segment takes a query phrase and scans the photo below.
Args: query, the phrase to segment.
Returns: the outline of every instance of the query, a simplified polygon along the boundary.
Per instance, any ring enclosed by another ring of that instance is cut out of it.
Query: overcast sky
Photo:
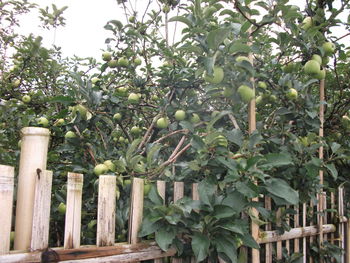
[[[24,16],[21,22],[21,26],[20,33],[27,35],[32,32],[36,35],[42,35],[45,46],[50,47],[53,43],[61,47],[64,55],[69,56],[76,55],[80,57],[91,57],[100,58],[101,50],[106,48],[105,39],[112,35],[102,27],[110,20],[115,19],[125,22],[125,17],[124,10],[117,4],[117,0],[102,0],[98,1],[88,0],[33,0],[30,1],[36,3],[43,8],[47,6],[51,7],[51,3],[55,3],[58,8],[62,8],[64,6],[68,6],[63,15],[66,19],[66,26],[58,28],[55,35],[53,30],[49,31],[39,27],[40,22],[38,16],[40,14],[31,13],[31,15]],[[137,10],[144,10],[149,0],[133,0],[132,3],[137,5]],[[289,4],[300,4],[301,0],[291,0]],[[346,33],[344,30],[334,29],[339,31],[339,35]],[[157,7],[155,0],[153,7]],[[346,14],[343,14],[344,19],[346,19]],[[344,42],[350,40],[344,38]],[[175,15],[171,13],[170,15]]]

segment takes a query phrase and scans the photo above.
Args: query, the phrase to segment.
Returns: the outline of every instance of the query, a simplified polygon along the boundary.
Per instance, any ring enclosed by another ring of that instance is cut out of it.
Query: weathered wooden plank
[[[174,191],[173,196],[174,202],[175,202],[180,199],[184,196],[184,183],[182,182],[175,182],[174,185]],[[182,259],[178,258],[172,258],[172,263],[181,263],[182,261]]]
[[[339,187],[338,190],[338,212],[339,218],[343,219],[342,218],[344,217],[344,199],[343,201],[344,195],[344,189],[343,187]],[[343,220],[341,220],[340,221],[338,225],[339,243],[339,247],[343,249],[344,251],[345,247],[345,233],[344,224]],[[343,256],[342,254],[340,263],[344,263],[345,261],[344,254]]]
[[[0,165],[0,224],[0,255],[8,253],[10,246],[10,239],[12,216],[13,199],[14,189],[14,167],[2,165]]]
[[[294,228],[298,228],[300,225],[299,215],[300,215],[299,209],[299,205],[295,205],[297,206],[294,206],[295,211],[296,209],[296,214],[294,216]],[[300,244],[299,239],[294,239],[294,253],[298,253],[300,250],[299,245],[300,247]]]
[[[77,248],[80,246],[81,222],[82,197],[83,179],[83,175],[75,173],[68,173],[67,192],[65,223],[64,248],[68,249],[71,248]]]
[[[134,178],[132,183],[131,196],[131,205],[130,209],[129,226],[129,231],[128,242],[131,244],[136,244],[139,240],[138,236],[138,232],[141,226],[143,213],[144,188],[144,180],[139,178]]]
[[[273,259],[272,248],[272,244],[270,243],[266,243],[265,248],[266,252],[265,253],[265,262],[268,263],[272,263]],[[269,197],[265,197],[265,208],[270,211],[271,211],[271,198]],[[272,230],[271,225],[271,223],[267,223],[265,227],[265,231],[270,231]]]
[[[97,237],[96,242],[97,246],[112,246],[115,242],[115,225],[116,203],[116,176],[110,175],[100,175],[99,178],[98,206],[97,225]]]
[[[30,251],[46,249],[48,247],[49,235],[50,208],[51,204],[52,175],[52,171],[44,170],[36,179],[35,191],[33,217],[32,233]]]
[[[282,240],[279,239],[277,242],[276,247],[276,256],[277,260],[282,260],[283,255],[282,252]],[[279,208],[276,213],[276,220],[277,226],[281,226],[281,208]]]
[[[289,231],[288,231],[281,235],[280,234],[279,236],[277,231],[269,231],[261,232],[260,235],[261,236],[258,240],[258,243],[262,244],[266,243],[275,242],[293,239],[297,238],[308,237],[318,235],[318,231],[317,226],[306,226],[308,227],[304,227],[294,228]],[[324,233],[331,233],[336,231],[336,226],[332,224],[326,224],[328,225],[323,225],[323,229]]]
[[[166,252],[164,252],[153,242],[142,242],[144,243],[130,244],[124,244],[120,243],[113,246],[102,247],[92,246],[81,247],[77,249],[54,248],[46,251],[38,251],[26,253],[13,253],[1,256],[0,257],[0,263],[13,263],[21,262],[25,263],[30,262],[34,263],[43,261],[48,263],[62,261],[64,262],[74,260],[73,262],[79,262],[75,260],[87,260],[85,262],[109,262],[111,256],[118,256],[120,257],[111,258],[117,262],[122,262],[142,260],[159,258],[163,257],[172,256],[176,253],[175,249],[170,249]],[[93,261],[95,259],[103,261]]]

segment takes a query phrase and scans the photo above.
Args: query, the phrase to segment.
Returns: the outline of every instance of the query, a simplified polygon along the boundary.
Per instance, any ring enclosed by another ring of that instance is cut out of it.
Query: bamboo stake
[[[334,221],[335,213],[334,214],[335,204],[335,197],[334,192],[331,192],[331,210],[332,208],[331,217],[331,223],[335,222]],[[334,233],[331,233],[331,244],[334,244]]]
[[[26,127],[21,130],[21,149],[19,169],[18,184],[17,197],[15,231],[15,239],[14,248],[17,250],[23,250],[30,247],[33,215],[34,196],[35,186],[35,178],[39,172],[46,170],[47,153],[48,149],[49,135],[50,133],[48,129],[35,127]]]
[[[199,200],[198,184],[199,183],[193,183],[192,186],[192,199],[195,200]]]
[[[312,201],[310,201],[311,215],[310,225],[313,225],[314,222],[313,222],[314,206]],[[310,248],[313,242],[313,237],[311,236],[309,240],[309,246]],[[313,260],[313,257],[309,256],[309,262],[311,263],[315,262]]]
[[[82,197],[83,179],[83,175],[75,173],[68,173],[67,199],[65,223],[64,248],[69,249],[76,248],[80,248],[81,221]]]
[[[276,254],[277,260],[282,260],[283,255],[282,254],[282,242],[283,241],[279,240],[276,245],[277,245],[277,249],[275,250],[277,250]],[[277,226],[281,226],[281,209],[280,207],[277,211],[276,215],[277,221]]]
[[[286,240],[286,246],[287,254],[289,257],[290,253],[290,241],[288,240]],[[287,225],[291,226],[290,225],[290,218],[288,217],[286,221]],[[285,207],[288,209],[289,207],[290,206]]]
[[[0,212],[1,210],[0,217],[0,255],[9,253],[10,248],[10,239],[12,216],[13,199],[14,187],[14,167],[2,165],[0,165]]]
[[[297,206],[294,206],[295,211],[296,209],[296,214],[294,216],[294,227],[296,228],[300,226],[300,222],[299,217],[300,213],[299,212],[299,205],[295,205]],[[300,250],[300,246],[299,239],[294,239],[294,253],[298,253]],[[304,217],[304,214],[303,215]]]
[[[302,224],[305,229],[307,222],[306,218],[307,220],[307,210],[306,203],[303,203],[302,210],[303,208],[302,217],[303,217],[302,222],[303,220]],[[306,263],[307,258],[306,254],[307,242],[306,237],[303,237],[303,263]]]
[[[116,176],[108,175],[100,175],[99,178],[98,206],[97,223],[97,237],[96,242],[97,246],[112,246],[115,241],[115,230],[116,196]]]
[[[165,204],[166,190],[166,183],[167,182],[158,180],[157,183],[157,189],[159,194],[162,198],[163,200],[163,204]],[[154,259],[154,263],[162,263],[163,261],[163,259],[161,258],[157,259]]]
[[[174,191],[173,195],[174,203],[178,200],[182,198],[184,195],[184,183],[182,182],[174,182]],[[172,258],[172,263],[182,263],[182,259],[178,258]]]
[[[265,248],[266,251],[265,256],[265,262],[268,263],[272,263],[273,259],[272,250],[272,244],[270,243],[266,243]],[[271,198],[266,196],[265,199],[265,208],[270,211],[271,211]],[[271,225],[271,223],[267,223],[265,227],[265,231],[270,231],[272,230]]]
[[[345,248],[345,246],[344,237],[345,239],[344,223],[342,219],[343,219],[344,215],[344,203],[343,199],[344,195],[343,191],[343,187],[339,187],[338,190],[338,208],[339,218],[342,220],[339,220],[339,246],[343,251]],[[342,254],[340,263],[344,263],[344,255],[343,256]]]
[[[34,201],[33,220],[32,233],[30,250],[32,251],[45,249],[48,247],[49,237],[50,208],[51,204],[52,175],[52,171],[44,170],[36,179],[35,194]]]
[[[323,207],[322,206],[322,211],[324,211],[323,220],[323,224],[328,224],[328,217],[327,219],[328,213],[326,212],[327,210],[327,196],[326,192],[323,192],[322,197],[322,201],[323,199],[322,203]],[[326,233],[323,237],[323,239],[327,241],[328,237],[327,239],[327,235]]]
[[[138,241],[138,232],[140,228],[142,221],[143,211],[144,189],[144,180],[139,178],[133,178],[132,188],[131,193],[131,206],[130,210],[129,227],[129,233],[128,242],[131,244],[136,244]]]

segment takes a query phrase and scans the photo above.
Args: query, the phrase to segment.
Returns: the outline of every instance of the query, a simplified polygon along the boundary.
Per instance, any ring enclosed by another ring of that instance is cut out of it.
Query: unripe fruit
[[[309,60],[304,66],[304,71],[305,73],[310,75],[317,74],[319,73],[320,69],[320,65],[317,61],[313,60]]]
[[[312,17],[307,17],[302,21],[302,25],[301,28],[305,30],[306,30],[310,29],[313,25],[313,21]]]
[[[57,120],[54,125],[57,126],[62,126],[65,122],[65,120],[61,118]]]
[[[259,81],[258,84],[258,88],[266,89],[267,88],[267,84],[265,82],[261,81]]]
[[[237,90],[238,94],[239,94],[242,101],[246,103],[250,102],[255,96],[255,93],[253,89],[246,85],[241,85]]]
[[[164,117],[160,118],[159,118],[156,123],[156,126],[159,128],[163,129],[168,127],[169,123],[168,119]]]
[[[324,69],[320,70],[318,74],[315,75],[315,78],[320,80],[325,79],[326,75],[326,71],[327,70]]]
[[[177,121],[181,121],[185,119],[186,117],[186,112],[183,110],[177,110],[175,113],[175,118]]]
[[[12,81],[11,85],[12,83],[12,87],[16,88],[20,86],[21,83],[19,79],[15,79],[17,80]]]
[[[29,95],[25,95],[22,97],[22,101],[25,103],[29,103],[31,101],[31,97]]]
[[[295,67],[294,63],[289,63],[285,65],[285,67],[284,65],[282,69],[284,73],[292,73],[294,70],[294,65]]]
[[[110,160],[105,160],[103,164],[107,167],[109,171],[115,172],[115,170],[116,168],[114,163]]]
[[[144,186],[144,194],[146,197],[149,193],[151,189],[151,184],[147,183],[145,183]]]
[[[141,129],[137,126],[133,126],[130,131],[131,134],[134,135],[139,135],[141,133]]]
[[[95,77],[91,78],[92,85],[93,84],[97,84],[98,81],[99,83],[100,79],[98,77]]]
[[[335,50],[335,47],[333,43],[331,42],[326,42],[324,43],[323,43],[322,47],[324,51],[326,56],[329,56],[333,54]]]
[[[74,114],[75,113],[78,111],[80,114],[82,118],[86,118],[87,112],[87,111],[86,107],[80,104],[79,104],[75,106],[73,110]]]
[[[322,64],[322,57],[320,55],[314,54],[311,59],[317,61],[321,66]]]
[[[127,67],[129,64],[129,62],[127,58],[123,57],[122,57],[118,59],[118,66],[123,67]]]
[[[290,88],[287,93],[286,95],[288,99],[293,100],[297,99],[298,95],[298,93],[296,89],[292,88]]]
[[[137,57],[137,58],[134,59],[134,63],[137,67],[138,66],[142,64],[142,60],[141,59]]]
[[[134,23],[136,19],[135,20],[135,16],[130,16],[128,20],[129,20],[130,23]]]
[[[218,84],[222,82],[224,78],[224,73],[223,68],[215,66],[213,70],[213,76],[209,76],[206,72],[204,75],[205,82],[206,81],[213,84]]]
[[[65,134],[65,138],[69,139],[74,138],[76,138],[77,137],[75,133],[73,131],[69,131]]]
[[[38,124],[43,126],[44,127],[48,127],[49,123],[48,119],[44,117],[40,117],[37,121]]]
[[[118,65],[118,61],[114,59],[113,59],[109,61],[108,62],[108,66],[111,68],[116,68]]]
[[[65,214],[66,212],[66,205],[65,204],[61,202],[58,207],[57,209],[60,214]]]
[[[104,52],[102,55],[102,59],[105,61],[110,61],[112,56],[110,52]]]
[[[94,170],[95,175],[100,175],[108,171],[108,167],[104,164],[99,164],[95,166],[93,172]]]
[[[250,63],[251,63],[250,59],[248,57],[244,56],[240,56],[236,57],[236,62],[241,62],[246,61]]]
[[[194,113],[193,113],[190,120],[191,123],[195,124],[200,122],[200,118],[198,114]]]
[[[120,113],[116,113],[113,115],[113,119],[117,120],[117,121],[121,120],[122,116],[122,114]]]
[[[134,104],[140,103],[139,102],[140,98],[138,94],[134,93],[130,93],[128,97],[128,102]]]
[[[223,94],[223,96],[227,98],[231,98],[232,97],[234,93],[234,89],[231,87],[225,87],[225,88],[222,94]]]

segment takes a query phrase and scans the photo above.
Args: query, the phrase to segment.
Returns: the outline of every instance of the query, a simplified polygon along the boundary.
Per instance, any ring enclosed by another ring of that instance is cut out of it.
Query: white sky
[[[20,33],[26,35],[32,32],[36,35],[41,35],[45,46],[49,47],[54,43],[62,48],[64,56],[69,56],[76,55],[80,57],[90,57],[101,58],[101,49],[105,49],[107,46],[104,42],[107,37],[111,37],[111,32],[104,29],[104,25],[110,20],[115,19],[125,22],[124,10],[117,4],[117,0],[102,0],[98,1],[88,0],[29,0],[36,3],[43,8],[49,6],[51,11],[51,3],[56,4],[57,8],[62,8],[64,5],[69,7],[64,11],[63,16],[66,20],[66,26],[57,28],[56,38],[53,30],[49,31],[39,27],[40,22],[37,14],[33,13],[29,16],[24,16],[21,22]],[[131,2],[137,5],[137,10],[144,10],[149,0],[135,0]],[[291,0],[289,4],[300,4],[300,0]],[[339,35],[346,33],[341,29]],[[342,41],[347,41],[350,39],[345,39]],[[170,15],[176,15],[171,12]],[[158,6],[154,4],[153,6]]]

